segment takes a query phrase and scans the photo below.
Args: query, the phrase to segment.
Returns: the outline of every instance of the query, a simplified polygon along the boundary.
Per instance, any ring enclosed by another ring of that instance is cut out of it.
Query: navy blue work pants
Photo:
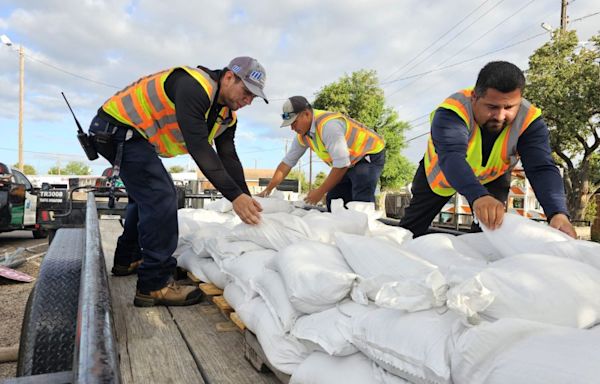
[[[409,205],[405,210],[405,214],[401,219],[399,225],[400,226],[411,231],[415,237],[426,234],[432,222],[452,196],[441,196],[433,192],[428,183],[424,168],[423,160],[421,160],[414,177],[411,189],[412,196]],[[510,180],[511,172],[507,173],[492,181],[484,185],[484,186],[492,196],[505,204],[507,200],[510,186]],[[474,222],[471,228],[471,232],[480,232],[481,228]]]
[[[98,153],[114,164],[118,144],[123,142],[123,148],[120,175],[129,196],[133,198],[135,204],[128,206],[125,229],[121,238],[129,242],[132,247],[137,240],[144,260],[138,270],[137,289],[143,293],[163,288],[172,276],[177,264],[176,260],[172,255],[177,246],[178,236],[177,207],[176,191],[173,181],[158,157],[153,146],[135,130],[115,126],[96,116],[91,123],[89,131]],[[110,142],[103,143],[94,135],[107,131],[112,134]],[[132,137],[126,141],[127,130],[134,132]],[[122,265],[128,265],[127,260],[123,260]]]
[[[330,211],[331,200],[339,199],[343,199],[344,205],[352,201],[375,202],[375,193],[376,187],[385,164],[385,150],[375,154],[369,155],[358,162],[348,170],[341,181],[331,190],[327,194],[326,199],[327,209]]]

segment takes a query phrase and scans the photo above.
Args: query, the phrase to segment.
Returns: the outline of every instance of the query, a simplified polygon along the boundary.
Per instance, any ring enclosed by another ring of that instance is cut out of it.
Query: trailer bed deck
[[[132,306],[135,292],[136,276],[116,277],[109,274],[109,285],[112,298],[112,306],[119,357],[121,376],[124,383],[229,383],[233,384],[256,383],[274,384],[281,382],[272,372],[264,373],[257,372],[244,356],[244,335],[234,330],[226,331],[217,331],[217,324],[222,324],[224,319],[218,308],[213,304],[205,301],[200,304],[187,307],[163,307],[141,308]],[[110,271],[117,237],[123,232],[118,220],[104,219],[100,221],[100,229],[107,270]]]

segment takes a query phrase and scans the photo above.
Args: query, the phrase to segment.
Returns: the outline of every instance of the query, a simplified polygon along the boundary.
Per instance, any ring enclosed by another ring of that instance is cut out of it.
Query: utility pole
[[[18,168],[21,172],[24,170],[23,153],[23,116],[24,94],[24,52],[23,47],[21,44],[19,47],[20,79],[19,84],[20,84],[19,91],[19,106],[18,141]]]
[[[312,190],[312,155],[313,151],[311,150],[309,150],[309,190]]]
[[[561,0],[561,24],[560,22],[561,28],[561,32],[567,30],[568,20],[567,9],[568,1],[566,0]]]

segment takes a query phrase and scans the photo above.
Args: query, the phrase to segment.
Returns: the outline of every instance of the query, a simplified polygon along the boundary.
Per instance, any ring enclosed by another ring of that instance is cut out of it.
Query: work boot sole
[[[202,293],[196,296],[182,301],[175,301],[160,299],[149,297],[145,297],[137,295],[134,300],[134,306],[139,307],[167,306],[187,306],[196,304],[200,302],[202,298]]]

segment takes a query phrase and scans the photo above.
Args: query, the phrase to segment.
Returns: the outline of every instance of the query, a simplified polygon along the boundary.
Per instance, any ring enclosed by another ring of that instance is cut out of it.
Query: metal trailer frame
[[[111,301],[107,275],[103,252],[101,246],[97,209],[94,194],[90,191],[87,198],[85,231],[65,230],[76,236],[83,237],[84,249],[81,261],[81,276],[78,297],[77,319],[68,318],[61,320],[76,322],[76,329],[72,351],[72,370],[53,369],[52,358],[45,355],[39,364],[48,365],[36,370],[39,374],[5,380],[6,384],[39,383],[51,384],[56,383],[121,383],[121,378],[114,325],[111,309]],[[36,312],[30,306],[36,305],[35,297],[30,297],[22,331],[25,334],[31,330],[35,318],[27,320],[28,314]],[[35,350],[35,344],[44,338],[44,327],[34,333],[34,337],[29,338],[29,346],[20,345],[21,349]],[[49,272],[47,277],[40,273],[36,286],[42,281],[56,278]],[[35,368],[37,356],[31,353],[31,363]],[[48,250],[60,246],[60,242],[53,242]],[[52,292],[56,297],[61,298],[62,292]],[[55,258],[53,263],[60,265],[60,259]],[[61,273],[60,268],[55,268],[56,273]],[[58,232],[65,231],[61,228]],[[36,294],[34,289],[32,296]]]

